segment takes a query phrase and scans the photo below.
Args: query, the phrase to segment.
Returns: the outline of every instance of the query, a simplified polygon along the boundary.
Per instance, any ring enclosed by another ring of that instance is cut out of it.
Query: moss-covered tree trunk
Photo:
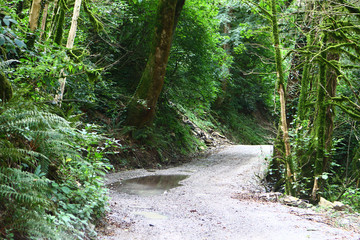
[[[150,124],[154,118],[156,106],[158,99],[163,87],[165,74],[173,36],[179,16],[185,2],[185,0],[160,0],[159,3],[157,13],[157,19],[155,25],[155,31],[150,54],[146,66],[134,95],[127,107],[127,116],[125,124],[137,127],[141,127]]]
[[[317,89],[318,89],[316,105],[317,107],[317,116],[315,124],[315,130],[317,142],[316,149],[316,156],[314,168],[314,184],[312,192],[312,199],[315,201],[319,200],[319,190],[321,191],[323,187],[322,174],[328,170],[331,161],[332,135],[334,127],[334,107],[330,104],[330,100],[336,96],[336,91],[338,74],[338,70],[328,65],[329,62],[339,62],[340,56],[338,52],[330,49],[326,49],[326,48],[337,44],[337,37],[336,32],[338,27],[334,21],[337,17],[335,15],[332,20],[325,20],[326,28],[332,25],[333,31],[327,31],[323,34],[321,47],[322,46],[319,62],[319,79]],[[334,3],[330,2],[324,2],[320,1],[318,4],[323,9],[327,11],[324,14],[328,12],[332,12]]]
[[[306,36],[302,32],[298,33],[298,34],[291,62],[291,68],[288,76],[286,88],[287,98],[286,97],[287,117],[287,124],[290,129],[290,125],[293,120],[297,112],[297,103],[299,98],[300,92],[300,87],[302,80],[304,67],[301,64],[301,55],[296,50],[301,49],[306,46]]]
[[[2,102],[6,102],[10,100],[11,99],[13,94],[13,90],[10,82],[7,78],[4,73],[0,72],[0,100],[1,98]]]
[[[58,5],[58,10],[57,8],[58,13],[55,18],[54,25],[54,29],[55,33],[54,38],[54,42],[61,46],[62,42],[64,29],[65,21],[66,5],[65,7],[66,0],[62,1],[60,1]]]
[[[317,116],[315,124],[316,129],[315,130],[316,137],[317,141],[316,148],[316,155],[314,169],[314,182],[312,192],[312,199],[317,202],[318,198],[318,192],[321,187],[322,181],[321,176],[323,172],[323,166],[325,159],[325,143],[326,121],[326,114],[327,106],[325,96],[326,98],[326,63],[322,60],[319,65],[319,76],[318,83],[317,102],[316,100],[317,108]],[[324,52],[320,55],[325,59],[327,54]]]
[[[327,152],[330,153],[333,145],[332,138],[334,127],[334,122],[335,110],[333,105],[331,104],[327,104],[326,113],[325,139],[325,147]],[[326,75],[327,80],[326,89],[327,95],[326,102],[329,102],[331,98],[337,97],[336,96],[336,91],[338,80],[338,74],[336,70],[334,69],[329,68],[327,71],[327,77]],[[327,61],[331,62],[332,61],[339,62],[340,58],[339,54],[335,52],[328,52],[327,57]],[[327,171],[329,168],[329,163],[331,156],[327,156],[324,163],[323,167],[323,171]],[[330,38],[329,42],[335,44],[335,39],[331,38]]]
[[[300,121],[305,120],[308,112],[307,100],[309,95],[310,89],[310,79],[311,81],[310,73],[311,69],[310,56],[306,56],[305,58],[305,65],[304,63],[301,79],[301,83],[299,97],[298,106],[298,110],[297,114]],[[313,33],[310,31],[311,27],[314,23],[314,17],[315,17],[312,13],[314,9],[314,3],[311,1],[305,1],[305,12],[303,21],[304,25],[301,27],[302,33],[305,37],[306,44],[303,45],[303,47],[310,46],[313,42]]]
[[[329,103],[331,98],[336,96],[337,79],[338,75],[335,69],[327,68],[326,63],[322,61],[320,64],[318,90],[317,106],[318,110],[318,114],[316,124],[316,139],[318,140],[317,145],[317,151],[315,163],[314,185],[312,193],[312,199],[316,201],[319,199],[318,192],[322,187],[321,175],[329,169],[331,158],[330,154],[332,146],[332,135],[334,127],[334,107]],[[328,52],[322,53],[322,58],[328,61],[339,61],[340,57],[338,53]],[[333,41],[329,39],[328,43],[333,43]]]

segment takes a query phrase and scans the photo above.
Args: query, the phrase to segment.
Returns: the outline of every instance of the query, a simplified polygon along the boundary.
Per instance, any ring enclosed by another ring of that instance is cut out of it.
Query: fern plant
[[[50,215],[45,212],[53,208],[53,207],[49,198],[49,186],[50,180],[36,176],[35,174],[29,173],[18,169],[12,168],[0,167],[0,202],[2,203],[0,209],[0,237],[7,237],[10,230],[15,239],[26,236],[32,239],[60,239],[66,235],[64,230],[62,234],[61,233],[56,225],[50,221]]]
[[[71,136],[75,137],[76,133],[69,125],[66,120],[54,114],[36,110],[21,111],[13,109],[10,109],[3,112],[0,116],[0,166],[17,167],[22,167],[29,168],[30,172],[40,166],[42,171],[47,174],[50,165],[59,165],[62,160],[69,156],[76,157],[77,153],[70,144]]]
[[[78,143],[86,138],[71,126],[68,121],[54,114],[37,110],[21,110],[21,108],[10,108],[4,109],[0,115],[0,239],[12,236],[16,239],[24,237],[34,239],[86,239],[87,223],[93,219],[94,214],[98,212],[103,213],[105,208],[105,192],[100,178],[93,179],[88,177],[87,172],[96,177],[96,169],[101,170],[102,165],[97,166],[102,159],[100,155],[95,161],[90,159],[89,152],[84,158],[79,150],[83,144]],[[69,206],[75,206],[80,208],[70,210]],[[69,196],[77,197],[68,200]],[[85,213],[83,207],[88,207]]]

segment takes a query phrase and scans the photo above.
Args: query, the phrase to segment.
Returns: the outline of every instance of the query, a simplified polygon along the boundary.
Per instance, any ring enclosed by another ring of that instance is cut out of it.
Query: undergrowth
[[[274,134],[269,127],[267,127],[270,121],[269,119],[264,119],[264,117],[257,114],[253,115],[248,113],[240,113],[232,111],[228,111],[226,112],[222,112],[214,114],[220,123],[221,121],[221,127],[226,134],[226,136],[234,142],[240,144],[247,144],[256,145],[267,144],[271,144],[272,140],[271,138]]]
[[[84,128],[81,132],[63,118],[49,112],[37,109],[29,105],[23,106],[18,105],[12,106],[4,105],[1,110],[0,119],[0,238],[7,239],[88,239],[97,235],[91,224],[104,215],[106,208],[106,191],[102,178],[106,170],[110,168],[99,149],[92,147],[92,144],[99,142],[99,138],[96,134],[87,132]]]

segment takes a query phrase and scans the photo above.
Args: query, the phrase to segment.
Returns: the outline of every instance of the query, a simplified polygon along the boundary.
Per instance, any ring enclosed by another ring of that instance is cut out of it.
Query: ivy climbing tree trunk
[[[73,13],[71,25],[67,41],[66,48],[70,48],[69,49],[73,48],[76,34],[77,27],[77,23],[80,13],[81,4],[82,0],[75,0]],[[64,76],[64,69],[62,69],[60,73],[59,84],[60,84],[59,93],[55,96],[54,101],[57,104],[61,106],[61,102],[62,102],[65,89],[66,81],[66,76]]]
[[[163,87],[165,74],[173,36],[181,11],[186,0],[160,0],[157,11],[157,18],[155,24],[155,31],[150,54],[148,58],[147,64],[140,80],[140,82],[134,94],[127,107],[127,116],[125,124],[131,126],[140,127],[151,124],[154,118],[156,110],[156,106],[158,99]]]

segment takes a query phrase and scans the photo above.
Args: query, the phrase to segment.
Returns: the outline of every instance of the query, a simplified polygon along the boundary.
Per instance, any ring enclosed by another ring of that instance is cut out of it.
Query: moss
[[[0,72],[0,97],[3,102],[9,101],[12,97],[13,93],[13,90],[10,82],[7,78],[4,73]]]
[[[86,0],[85,0],[83,4],[84,10],[87,14],[96,32],[98,32],[102,30],[104,29],[102,28],[104,28],[102,23],[98,20],[90,10],[88,6],[88,4]]]
[[[95,83],[100,79],[101,75],[101,71],[103,71],[103,69],[101,68],[99,69],[85,69],[85,71],[90,83],[94,84]]]
[[[127,118],[125,124],[138,127],[142,127],[146,125],[151,125],[154,118],[156,105],[164,83],[164,79],[173,36],[174,26],[177,20],[176,17],[176,7],[179,0],[172,0],[170,1],[160,0],[157,11],[157,19],[156,19],[154,35],[151,47],[151,50],[146,67],[143,73],[135,93],[127,108]]]
[[[304,69],[303,67],[303,72],[302,76],[300,93],[298,107],[298,115],[300,120],[304,120],[308,109],[306,103],[307,98],[308,94],[309,82],[309,68],[310,68],[309,64],[305,64]]]
[[[0,54],[2,55],[3,59],[7,60],[5,59],[7,59],[7,54],[4,48],[2,47],[0,47]]]
[[[60,5],[61,5],[60,14],[57,24],[55,37],[53,41],[59,45],[61,45],[63,37],[65,17],[65,5],[66,5],[63,0],[62,2],[61,0]]]
[[[68,57],[76,63],[81,63],[82,59],[89,54],[87,50],[85,49],[77,48],[73,48],[71,49],[67,49],[66,54],[67,52]]]
[[[325,61],[320,61],[319,66],[319,78],[318,82],[317,105],[317,113],[315,127],[317,142],[316,151],[316,155],[314,167],[314,184],[312,192],[312,198],[315,202],[319,197],[318,192],[321,190],[323,182],[321,176],[323,172],[324,168],[325,159],[326,127],[326,112],[327,108],[326,99],[326,89],[322,86],[326,86],[327,79],[326,78],[326,74],[327,70]],[[326,57],[326,52],[321,53],[323,59],[327,58]],[[326,40],[323,41],[326,43]]]

